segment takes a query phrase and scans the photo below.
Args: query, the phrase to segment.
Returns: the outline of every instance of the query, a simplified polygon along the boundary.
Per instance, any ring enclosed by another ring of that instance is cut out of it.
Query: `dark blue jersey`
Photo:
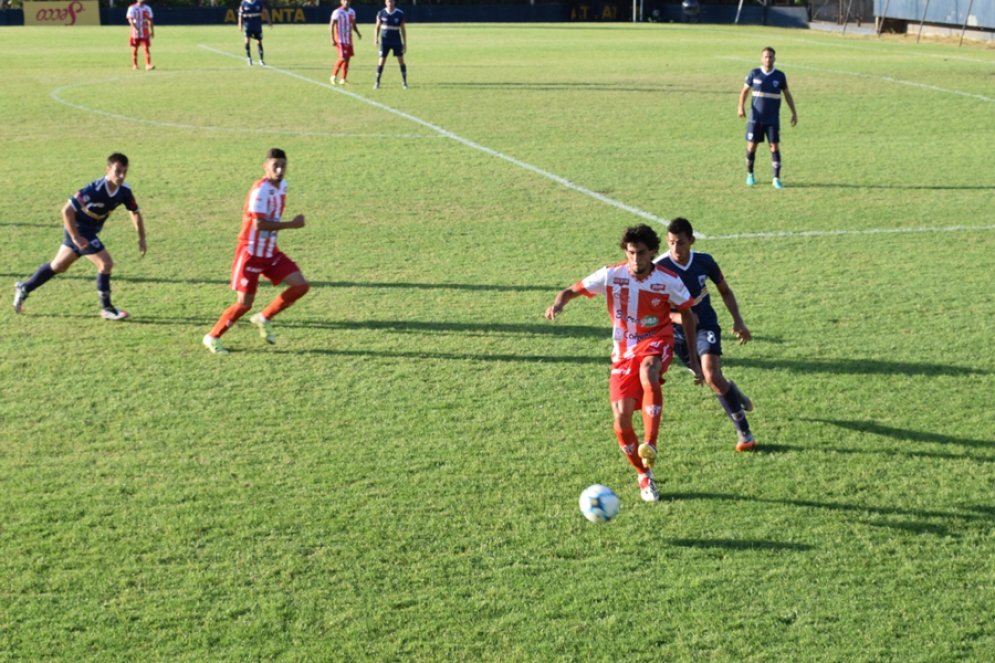
[[[393,13],[389,12],[385,9],[381,9],[378,13],[377,18],[380,23],[380,39],[382,45],[401,45],[402,41],[400,29],[404,22],[404,14],[402,10],[396,8]]]
[[[750,121],[771,125],[779,125],[779,113],[782,91],[789,89],[785,74],[775,68],[766,73],[759,67],[752,70],[745,79],[745,86],[752,88],[752,104]]]
[[[715,260],[708,254],[691,251],[689,260],[687,265],[681,265],[672,258],[669,252],[663,257],[656,260],[656,264],[678,275],[688,290],[694,302],[691,310],[697,315],[699,328],[707,326],[718,326],[717,314],[711,304],[707,281],[710,280],[717,285],[722,282],[724,278]]]
[[[131,212],[138,212],[138,206],[129,186],[125,182],[111,195],[108,190],[108,184],[106,178],[102,178],[87,185],[71,197],[69,201],[75,210],[75,219],[77,226],[92,229],[97,233],[101,230],[106,219],[114,209],[123,204]]]
[[[242,0],[239,9],[239,13],[242,19],[242,28],[244,31],[257,32],[261,32],[262,28],[262,12],[265,7],[263,0]]]

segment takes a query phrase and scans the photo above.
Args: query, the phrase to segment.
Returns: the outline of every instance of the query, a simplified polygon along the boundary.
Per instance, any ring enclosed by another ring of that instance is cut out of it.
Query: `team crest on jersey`
[[[662,303],[662,299],[658,298],[654,298],[651,300],[651,304],[654,308],[658,307]]]
[[[698,280],[699,280],[699,284],[702,288],[706,285],[707,275],[699,275]]]
[[[773,81],[773,85],[775,88],[779,86],[779,81],[775,80]]]
[[[662,284],[650,284],[650,290],[654,292],[666,292],[666,286]],[[655,302],[654,305],[658,305]]]
[[[628,286],[631,281],[627,278],[616,277],[613,281],[614,285]]]

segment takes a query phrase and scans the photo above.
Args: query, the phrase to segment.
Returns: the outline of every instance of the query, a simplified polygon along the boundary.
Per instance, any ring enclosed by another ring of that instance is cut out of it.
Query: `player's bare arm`
[[[400,25],[400,32],[402,40],[402,53],[406,55],[407,46],[406,29],[405,25],[405,21],[402,21]]]
[[[354,22],[352,25],[352,29],[356,34],[359,39],[362,39],[362,36],[359,30],[357,25]]]
[[[375,45],[379,46],[381,31],[381,21],[379,15],[378,15],[375,22]]]
[[[797,115],[795,106],[792,95],[786,87],[783,91],[784,97],[792,113],[792,116],[790,121],[792,126],[796,126],[797,122]]]
[[[752,335],[742,318],[739,310],[737,301],[733,292],[724,280],[718,284],[718,289],[723,301],[733,320],[733,333],[739,340],[739,344],[743,345],[752,340]]]
[[[143,258],[147,251],[146,237],[143,217],[140,211],[136,211],[134,212],[130,212],[132,222],[138,234],[138,242],[140,254]]]
[[[575,290],[573,286],[565,289],[558,294],[555,299],[553,305],[547,308],[544,317],[549,320],[555,320],[557,316],[562,312],[566,304],[573,299],[582,295],[579,291]]]
[[[690,340],[688,341],[689,368],[695,376],[694,382],[697,385],[703,384],[704,379],[698,356],[696,343],[692,342],[691,339],[697,339],[697,324],[695,315],[690,308],[686,308],[679,311],[681,318],[681,324],[685,333],[685,337]]]
[[[67,202],[62,211],[64,225],[69,235],[72,242],[81,250],[85,250],[89,245],[89,241],[80,234],[75,219],[75,210],[71,202]]]
[[[745,108],[745,104],[746,100],[751,88],[745,85],[742,90],[739,98],[738,111],[738,116],[742,118],[746,118]]]
[[[337,46],[337,41],[335,35],[335,23],[334,18],[329,24],[329,28],[331,40],[333,46]]]
[[[253,227],[259,230],[266,231],[305,228],[305,216],[302,214],[298,214],[290,222],[271,221],[259,218],[253,219]]]
[[[273,25],[270,14],[267,8],[263,7],[261,11],[261,16],[265,18],[270,28],[272,29]]]

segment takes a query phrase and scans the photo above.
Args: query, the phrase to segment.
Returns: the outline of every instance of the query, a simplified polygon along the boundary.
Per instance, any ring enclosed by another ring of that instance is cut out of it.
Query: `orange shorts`
[[[256,294],[260,276],[265,276],[272,284],[277,285],[294,272],[300,271],[296,263],[280,251],[276,251],[271,258],[252,257],[247,251],[241,249],[236,252],[232,267],[231,284],[232,289],[238,292],[246,294]]]
[[[610,393],[610,402],[614,403],[620,400],[630,398],[637,400],[637,407],[641,406],[643,395],[643,388],[640,378],[640,367],[644,358],[651,355],[646,355],[623,360],[615,363],[612,367],[609,385]],[[666,373],[673,358],[673,345],[671,341],[664,346],[660,356],[662,363],[660,384],[664,383],[662,376]]]

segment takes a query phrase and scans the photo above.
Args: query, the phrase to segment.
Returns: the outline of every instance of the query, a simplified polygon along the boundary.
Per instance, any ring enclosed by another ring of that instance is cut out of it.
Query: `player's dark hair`
[[[660,246],[660,239],[656,232],[649,225],[641,224],[626,229],[620,241],[619,245],[622,250],[626,250],[628,244],[632,244],[643,243],[650,251],[657,251]]]
[[[675,235],[683,235],[689,239],[693,237],[693,231],[692,224],[686,219],[682,217],[675,217],[668,225],[668,233]]]
[[[267,160],[272,159],[287,159],[286,154],[283,149],[276,148],[272,148],[267,151],[266,157]]]
[[[763,49],[762,53],[767,52],[769,51],[772,55],[776,55],[776,51],[771,47],[767,47]]]
[[[109,166],[112,164],[119,164],[124,167],[128,167],[129,163],[128,157],[121,153],[115,152],[110,155],[107,159],[107,165]]]

